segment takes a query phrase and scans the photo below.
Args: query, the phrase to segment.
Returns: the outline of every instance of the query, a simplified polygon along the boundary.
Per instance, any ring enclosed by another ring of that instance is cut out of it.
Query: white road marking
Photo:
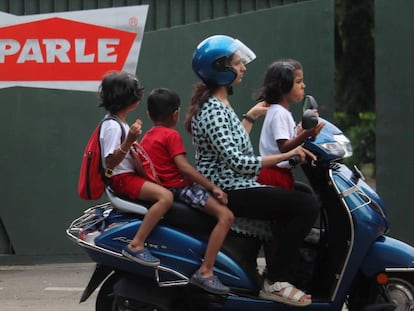
[[[82,291],[85,289],[81,287],[47,287],[43,289],[46,291],[75,291],[77,292]]]

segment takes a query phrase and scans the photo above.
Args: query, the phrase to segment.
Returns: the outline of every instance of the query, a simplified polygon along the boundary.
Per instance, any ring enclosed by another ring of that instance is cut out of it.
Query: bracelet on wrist
[[[242,117],[244,119],[251,123],[254,123],[255,121],[256,120],[252,117],[246,114],[243,114]]]
[[[124,150],[123,150],[120,144],[119,149],[123,154],[127,154],[129,152]]]

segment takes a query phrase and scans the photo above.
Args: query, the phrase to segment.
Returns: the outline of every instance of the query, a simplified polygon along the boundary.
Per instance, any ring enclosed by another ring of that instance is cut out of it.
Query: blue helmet
[[[226,86],[231,84],[237,76],[237,74],[231,66],[230,61],[233,54],[237,52],[239,53],[245,66],[256,58],[256,56],[249,48],[240,41],[231,37],[224,35],[214,35],[203,40],[197,47],[193,55],[192,62],[192,67],[197,76],[207,85],[212,86]]]

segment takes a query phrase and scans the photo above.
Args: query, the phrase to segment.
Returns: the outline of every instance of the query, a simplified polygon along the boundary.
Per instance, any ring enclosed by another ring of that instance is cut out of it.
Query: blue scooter
[[[162,261],[158,268],[146,267],[131,261],[121,254],[121,250],[134,236],[147,210],[148,202],[132,202],[115,195],[109,188],[106,192],[109,202],[89,208],[78,218],[74,220],[66,231],[69,238],[79,245],[97,265],[80,299],[85,302],[100,285],[96,301],[96,311],[136,310],[180,311],[189,310],[267,310],[271,311],[300,309],[305,310],[414,310],[414,247],[386,235],[388,228],[385,206],[377,193],[367,184],[358,168],[350,169],[339,161],[352,155],[352,148],[349,141],[339,129],[328,121],[317,117],[309,109],[304,112],[303,127],[310,127],[322,119],[326,123],[321,132],[314,140],[308,139],[303,146],[315,154],[317,159],[301,166],[314,192],[321,201],[320,219],[304,242],[301,250],[300,287],[312,296],[312,304],[305,307],[296,307],[259,298],[262,278],[257,263],[257,258],[262,246],[262,241],[256,237],[234,231],[230,232],[217,258],[214,270],[222,282],[232,289],[228,295],[213,295],[190,284],[188,280],[200,265],[203,258],[207,239],[215,223],[214,219],[177,201],[148,238],[147,247]],[[307,96],[307,107],[315,106],[314,98]]]

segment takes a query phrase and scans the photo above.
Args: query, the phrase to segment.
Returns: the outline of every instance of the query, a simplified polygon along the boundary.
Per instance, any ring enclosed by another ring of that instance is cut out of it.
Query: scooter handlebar
[[[295,155],[288,160],[289,164],[293,167],[296,166],[301,163],[301,159],[299,155]]]
[[[301,164],[301,157],[298,155],[293,155],[288,161],[291,166],[294,167],[300,164]],[[310,158],[311,157],[306,157],[306,160],[311,163],[312,166],[314,166],[316,165],[315,161]]]

